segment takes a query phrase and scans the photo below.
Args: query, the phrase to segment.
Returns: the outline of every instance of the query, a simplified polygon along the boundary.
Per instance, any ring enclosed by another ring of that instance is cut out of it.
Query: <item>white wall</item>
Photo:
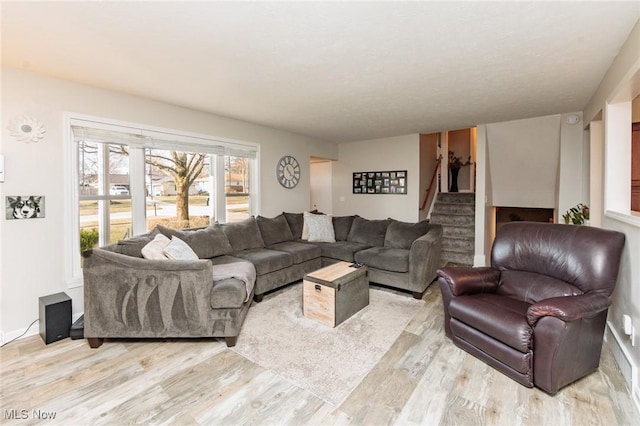
[[[490,153],[491,177],[493,189],[493,205],[507,207],[525,207],[554,208],[556,204],[560,147],[560,115],[554,115],[504,122],[487,124],[487,145]]]
[[[384,219],[390,217],[398,220],[414,222],[419,220],[419,204],[420,150],[418,134],[407,135],[380,139],[343,143],[339,145],[339,160],[333,164],[333,207],[335,216],[356,214],[369,219]],[[352,194],[352,173],[368,171],[387,171],[389,170],[407,170],[408,193],[403,195],[381,194]]]
[[[624,205],[624,200],[629,200],[626,189],[619,192],[621,186],[631,188],[628,180],[631,130],[631,101],[640,94],[640,20],[635,26],[621,50],[606,73],[597,90],[585,108],[583,116],[587,124],[591,124],[591,139],[597,146],[592,146],[591,177],[594,190],[603,187],[603,203],[598,203],[599,209],[598,214],[602,221],[602,227],[623,232],[627,238],[616,288],[613,295],[613,303],[608,315],[608,327],[613,337],[609,344],[618,358],[623,360],[622,365],[632,365],[632,369],[622,368],[623,373],[632,386],[634,400],[640,408],[640,378],[638,374],[640,366],[640,260],[640,218],[629,213],[629,204]],[[624,334],[622,315],[630,315],[635,329],[636,345],[632,346],[629,338]]]
[[[560,121],[560,154],[558,176],[558,196],[556,206],[556,219],[558,223],[564,223],[562,215],[570,209],[580,203],[589,204],[588,193],[588,155],[585,155],[584,133],[582,120],[575,124],[569,124],[566,120],[567,116],[576,115],[582,119],[582,115],[579,111],[575,113],[563,114]]]
[[[46,199],[46,218],[20,221],[6,221],[1,217],[0,330],[9,338],[20,333],[32,321],[38,317],[38,297],[63,291],[72,297],[74,315],[83,311],[83,297],[82,288],[69,289],[64,280],[64,267],[67,257],[63,249],[64,236],[65,195],[63,157],[64,136],[63,113],[67,111],[110,119],[260,144],[260,215],[274,216],[284,211],[303,211],[309,207],[309,156],[337,158],[337,145],[254,124],[115,92],[85,86],[15,69],[3,67],[1,76],[2,90],[2,132],[0,152],[6,156],[6,181],[0,184],[3,203],[5,195],[44,195]],[[44,123],[46,130],[45,138],[38,143],[24,144],[11,137],[7,128],[8,122],[19,115],[28,115]],[[275,179],[276,162],[282,155],[291,154],[299,160],[302,168],[301,182],[295,189],[289,190],[280,186]]]

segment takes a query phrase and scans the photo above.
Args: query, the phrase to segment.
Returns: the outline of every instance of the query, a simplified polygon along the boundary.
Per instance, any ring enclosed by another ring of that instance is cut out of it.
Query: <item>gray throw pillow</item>
[[[425,234],[426,234],[429,227],[429,222],[425,220],[417,223],[408,223],[390,219],[391,221],[387,229],[384,242],[384,247],[404,249],[410,249],[413,241]]]
[[[114,252],[134,257],[138,257],[142,258],[142,248],[154,239],[155,235],[157,235],[159,231],[155,228],[151,232],[132,237],[127,239],[118,241],[114,248]]]
[[[234,251],[238,251],[257,248],[264,248],[265,245],[260,233],[255,217],[252,216],[240,222],[219,224],[226,235]]]
[[[259,215],[256,219],[264,244],[267,246],[279,243],[293,240],[293,235],[284,214],[281,214],[273,218],[267,218]]]
[[[294,213],[282,212],[289,226],[290,230],[292,234],[292,240],[298,240],[302,238],[302,234],[304,223],[303,213]],[[311,213],[317,214],[319,212],[316,210],[312,210]]]
[[[386,231],[389,224],[389,219],[381,220],[370,220],[359,217],[355,217],[350,230],[347,241],[357,243],[367,244],[368,246],[381,247],[384,245]]]
[[[334,228],[335,238],[336,241],[347,241],[348,236],[353,222],[356,216],[341,216],[337,217],[332,218]]]
[[[170,238],[175,236],[188,244],[200,259],[207,259],[222,255],[230,254],[233,249],[226,235],[218,224],[196,230],[178,230],[159,225],[155,227],[164,235]]]

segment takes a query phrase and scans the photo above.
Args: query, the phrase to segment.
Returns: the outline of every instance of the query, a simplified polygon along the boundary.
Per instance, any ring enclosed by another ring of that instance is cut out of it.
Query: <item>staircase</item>
[[[438,193],[431,216],[431,223],[439,224],[443,225],[442,257],[442,264],[451,263],[470,266],[473,265],[475,236],[475,193]]]

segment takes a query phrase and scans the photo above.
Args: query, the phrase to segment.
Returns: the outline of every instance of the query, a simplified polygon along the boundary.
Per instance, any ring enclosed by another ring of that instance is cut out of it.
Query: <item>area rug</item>
[[[388,291],[371,288],[369,305],[334,329],[303,316],[302,308],[302,284],[296,284],[251,307],[244,323],[236,345],[232,350],[279,375],[328,402],[337,406],[349,395],[387,351],[424,302],[405,294],[395,294]]]

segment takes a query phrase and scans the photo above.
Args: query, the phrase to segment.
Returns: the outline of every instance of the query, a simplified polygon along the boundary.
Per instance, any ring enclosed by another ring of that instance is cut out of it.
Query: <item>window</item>
[[[252,201],[255,197],[255,185],[251,184],[257,151],[257,146],[225,142],[187,135],[115,125],[77,118],[69,118],[71,141],[67,159],[75,171],[68,176],[71,190],[68,203],[70,230],[68,248],[71,260],[68,269],[68,283],[81,285],[81,252],[90,248],[109,244],[128,237],[149,231],[159,224],[174,228],[190,228],[206,226],[214,221],[229,222],[242,220],[252,214]]]

